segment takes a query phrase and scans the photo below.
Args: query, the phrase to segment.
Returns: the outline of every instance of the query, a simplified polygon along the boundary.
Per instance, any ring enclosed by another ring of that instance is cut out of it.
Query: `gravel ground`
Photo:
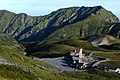
[[[72,66],[71,65],[68,60],[67,57],[59,57],[57,58],[44,58],[40,59],[38,58],[34,58],[34,59],[42,61],[54,66],[63,70],[68,71],[74,71],[76,69]]]
[[[75,69],[76,71],[75,66],[71,65],[70,60],[71,59],[65,56],[62,57],[52,58],[40,58],[42,59],[38,58],[34,58],[35,60],[39,60],[47,63],[61,69],[61,70],[66,71],[75,71]],[[86,60],[90,62],[91,63],[95,61],[93,60],[95,60],[92,56],[93,53],[90,53],[89,57],[88,55],[89,59],[87,58],[85,58],[89,60]],[[85,71],[83,70],[76,70],[79,71]]]

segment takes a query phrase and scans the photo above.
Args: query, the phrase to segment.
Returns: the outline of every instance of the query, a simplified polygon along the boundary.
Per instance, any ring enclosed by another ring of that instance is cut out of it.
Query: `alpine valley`
[[[53,12],[47,15],[41,16],[31,16],[24,13],[17,14],[6,10],[0,10],[0,80],[120,80],[120,76],[119,71],[109,71],[111,70],[115,70],[112,68],[116,68],[119,69],[120,67],[120,21],[117,16],[112,13],[112,12],[107,10],[101,6],[87,7],[81,6],[83,7],[75,7],[63,8]],[[86,56],[93,56],[91,57],[90,58],[90,62],[94,60],[94,61],[89,68],[82,69],[82,70],[70,65],[74,65],[71,60],[70,57],[70,52],[76,50],[80,49],[81,47],[83,50],[83,54]],[[104,69],[107,67],[107,71]],[[63,63],[67,65],[62,65]],[[101,69],[100,67],[105,68]],[[56,61],[57,63],[53,62]]]

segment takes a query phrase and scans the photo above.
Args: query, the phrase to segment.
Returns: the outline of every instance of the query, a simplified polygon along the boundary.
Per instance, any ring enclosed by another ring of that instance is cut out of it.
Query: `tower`
[[[79,51],[79,58],[82,58],[83,56],[82,51],[82,47]]]
[[[84,57],[82,53],[82,47],[79,51],[79,61],[77,62],[82,63]]]

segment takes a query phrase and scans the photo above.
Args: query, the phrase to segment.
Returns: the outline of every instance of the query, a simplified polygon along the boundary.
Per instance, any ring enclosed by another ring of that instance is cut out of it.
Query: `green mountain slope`
[[[25,51],[24,53],[24,48],[20,47],[20,46],[11,36],[5,35],[0,35],[0,39],[3,39],[7,42],[5,43],[7,44],[0,44],[0,80],[17,80],[15,79],[20,80],[40,80],[38,79],[47,80],[77,80],[79,79],[72,77],[74,78],[70,78],[59,74],[60,71],[61,73],[60,69],[54,67],[50,65],[39,60],[37,60],[33,58],[28,57],[24,55]],[[2,40],[0,42],[2,43]],[[12,44],[9,44],[10,43]]]
[[[0,44],[0,80],[17,80],[40,80],[38,79],[47,80],[81,80],[79,79],[88,80],[96,80],[94,79],[101,80],[112,79],[116,80],[120,78],[119,74],[110,72],[104,72],[96,69],[94,70],[90,70],[92,69],[85,71],[81,72],[77,71],[71,71],[73,72],[66,71],[62,72],[60,71],[59,73],[59,69],[52,66],[48,64],[38,60],[33,59],[24,55],[24,53],[23,48],[19,47],[20,48],[19,50],[17,46],[14,45],[19,45],[13,38],[9,36],[9,37],[5,35],[0,35],[0,39],[2,39],[6,40],[6,44]],[[64,41],[65,42],[60,42],[65,45],[65,44],[72,45],[72,43],[70,44]],[[10,40],[8,43],[12,43],[7,45],[7,41]],[[71,40],[75,43],[77,41],[75,40]],[[90,43],[87,43],[83,41],[84,43],[88,44]],[[1,43],[2,41],[2,40],[0,41]],[[88,47],[87,45],[86,49]],[[14,42],[16,43],[13,43]]]
[[[86,38],[87,40],[87,37],[95,35],[108,34],[113,36],[119,38],[119,30],[120,26],[119,26],[120,24],[116,24],[112,23],[114,24],[104,21],[102,21],[104,20],[98,17],[100,17],[99,14],[100,14],[99,11],[94,15],[94,14],[90,16],[86,19],[72,24],[70,25],[64,26],[66,27],[61,28],[53,33],[43,40],[43,42],[53,42],[70,39],[82,39]]]
[[[66,34],[71,33],[71,31],[73,31],[68,28],[75,29],[73,28],[77,29],[77,31],[72,33],[72,34],[66,37],[71,37],[74,33],[76,38],[76,36],[83,37],[85,37],[97,33],[95,34],[99,34],[103,32],[109,28],[109,24],[114,22],[118,22],[119,20],[112,12],[108,11],[102,7],[100,6],[96,6],[94,7],[73,7],[60,9],[49,14],[44,16],[30,16],[26,14],[23,13],[17,14],[7,11],[3,10],[0,11],[0,33],[9,34],[13,36],[17,41],[22,42],[43,41],[41,40],[43,40],[51,34],[60,29],[60,31],[63,31],[62,33],[66,32]],[[94,28],[96,29],[92,32],[90,31],[94,29]],[[65,30],[69,30],[70,31],[64,31],[64,28]],[[73,25],[74,27],[72,27]],[[62,27],[62,30],[61,29]],[[101,31],[98,31],[99,30]]]
[[[106,51],[111,52],[112,50],[105,49],[100,47],[96,47],[92,45],[92,43],[82,40],[75,39],[71,39],[69,40],[65,40],[54,43],[49,43],[45,44],[47,43],[43,44],[45,43],[41,44],[37,44],[36,46],[29,47],[25,50],[29,53],[26,55],[30,56],[42,58],[44,57],[47,58],[59,57],[64,56],[68,56],[70,51],[77,49],[83,48],[81,49],[83,49],[83,53],[87,55],[92,52],[97,51]]]

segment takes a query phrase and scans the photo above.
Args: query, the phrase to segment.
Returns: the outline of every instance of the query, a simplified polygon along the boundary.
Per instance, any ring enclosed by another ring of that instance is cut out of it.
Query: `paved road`
[[[101,60],[93,64],[92,67],[97,66],[102,62],[110,61],[109,60],[109,58],[104,59],[106,60]]]
[[[109,61],[109,58],[107,58],[103,60],[101,60],[97,62],[92,65],[93,68],[94,66],[98,66],[101,62],[106,62],[106,61]],[[94,51],[94,52],[91,52],[89,56],[93,56],[94,53],[102,53],[100,51]],[[108,53],[108,52],[104,52],[104,53]],[[117,53],[119,53],[118,51]],[[116,53],[116,52],[113,52]],[[103,53],[103,52],[102,52]]]

